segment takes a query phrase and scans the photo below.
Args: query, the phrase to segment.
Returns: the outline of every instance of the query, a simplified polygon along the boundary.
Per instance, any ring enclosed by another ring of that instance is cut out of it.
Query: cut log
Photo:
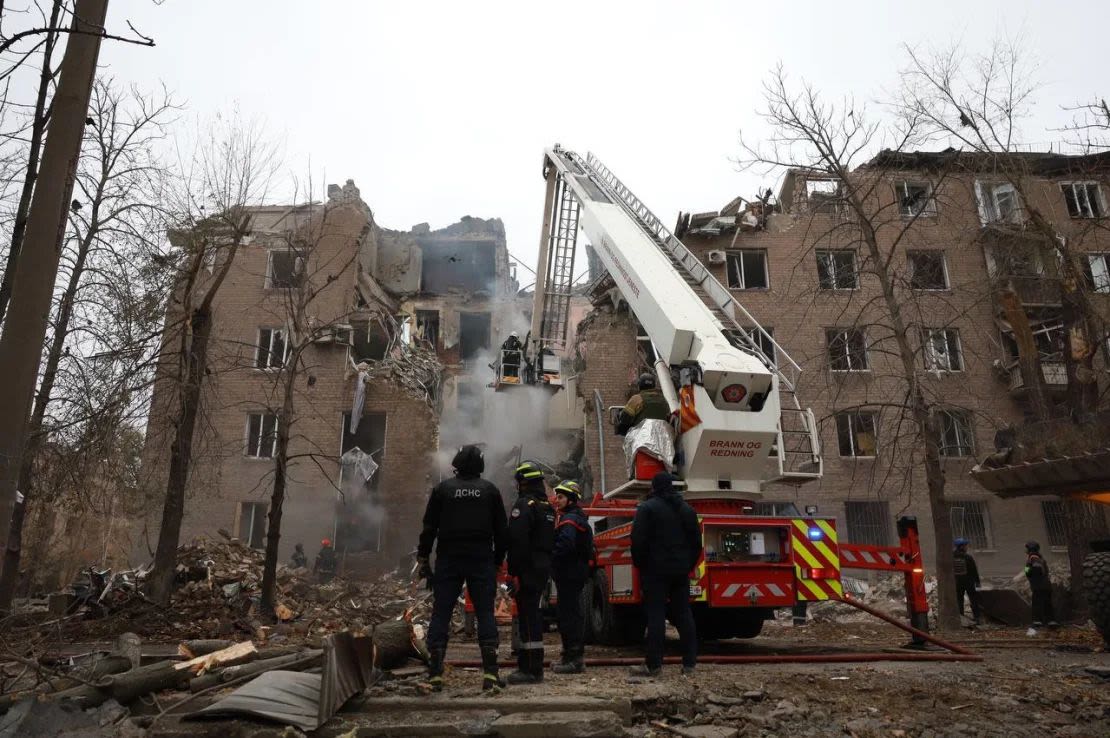
[[[195,674],[200,675],[217,667],[243,663],[254,659],[257,653],[257,649],[252,641],[238,643],[223,649],[182,662],[176,663],[173,668],[180,670],[190,670]]]
[[[419,656],[413,644],[414,636],[411,622],[404,619],[395,619],[379,623],[375,628],[372,635],[372,639],[376,650],[377,660],[376,666],[386,670],[400,665],[410,656]]]
[[[182,642],[178,647],[178,653],[187,659],[191,659],[225,649],[235,644],[234,641],[227,639],[197,639]]]
[[[239,678],[258,674],[277,669],[290,670],[294,671],[312,668],[321,664],[323,660],[323,650],[315,649],[268,659],[255,661],[247,664],[232,666],[194,678],[189,682],[190,690],[195,693]]]

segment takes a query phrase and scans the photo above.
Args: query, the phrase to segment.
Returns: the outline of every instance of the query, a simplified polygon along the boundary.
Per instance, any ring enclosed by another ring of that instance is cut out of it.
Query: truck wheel
[[[1088,555],[1084,560],[1083,566],[1084,580],[1084,588],[1090,612],[1090,617],[1103,637],[1106,644],[1110,647],[1110,552],[1098,552]]]
[[[753,611],[739,613],[733,624],[732,633],[734,638],[755,638],[760,634],[765,621],[760,612]]]
[[[464,612],[463,629],[464,635],[470,638],[474,638],[476,631],[476,617],[474,613],[470,612]]]
[[[591,590],[591,607],[587,614],[588,629],[592,634],[594,642],[599,644],[615,646],[623,643],[623,634],[621,630],[616,609],[609,599],[609,585],[606,573],[603,569],[598,569],[594,574],[592,581],[587,585]]]

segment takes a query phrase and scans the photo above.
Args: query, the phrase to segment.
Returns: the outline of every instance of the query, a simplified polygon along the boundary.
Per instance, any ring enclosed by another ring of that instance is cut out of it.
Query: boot
[[[575,647],[564,648],[560,664],[553,666],[552,671],[557,674],[577,674],[584,672],[583,653],[583,649]]]
[[[629,674],[634,677],[655,677],[660,675],[661,671],[661,667],[649,667],[646,663],[629,668]]]
[[[493,644],[482,644],[480,647],[481,651],[482,665],[482,691],[499,690],[506,687],[506,683],[499,676],[497,645]]]
[[[445,649],[441,648],[429,648],[428,675],[428,681],[434,691],[442,691],[444,682],[443,678],[445,654]]]
[[[507,677],[508,684],[536,684],[542,682],[543,676],[542,666],[543,662],[543,649],[521,649],[518,656],[518,668]]]

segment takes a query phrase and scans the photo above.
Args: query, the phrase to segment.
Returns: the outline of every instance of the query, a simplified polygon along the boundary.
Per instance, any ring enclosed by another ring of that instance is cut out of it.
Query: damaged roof
[[[999,171],[1001,162],[1020,164],[1029,175],[1051,177],[1110,171],[1110,151],[1079,155],[1073,155],[1051,152],[1019,152],[997,153],[966,151],[949,148],[942,151],[918,151],[908,152],[885,149],[858,169],[933,170],[939,170],[955,166],[967,172],[990,173]]]

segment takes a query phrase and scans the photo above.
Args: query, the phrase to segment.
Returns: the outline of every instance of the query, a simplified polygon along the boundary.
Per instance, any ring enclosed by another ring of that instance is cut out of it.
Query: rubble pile
[[[888,614],[904,619],[907,607],[904,574],[880,575],[870,581],[866,581],[849,577],[842,577],[845,594],[863,603]],[[807,614],[815,621],[844,623],[873,621],[874,617],[863,611],[834,601],[810,603]],[[927,577],[925,583],[929,611],[936,613],[938,606],[935,577]]]

